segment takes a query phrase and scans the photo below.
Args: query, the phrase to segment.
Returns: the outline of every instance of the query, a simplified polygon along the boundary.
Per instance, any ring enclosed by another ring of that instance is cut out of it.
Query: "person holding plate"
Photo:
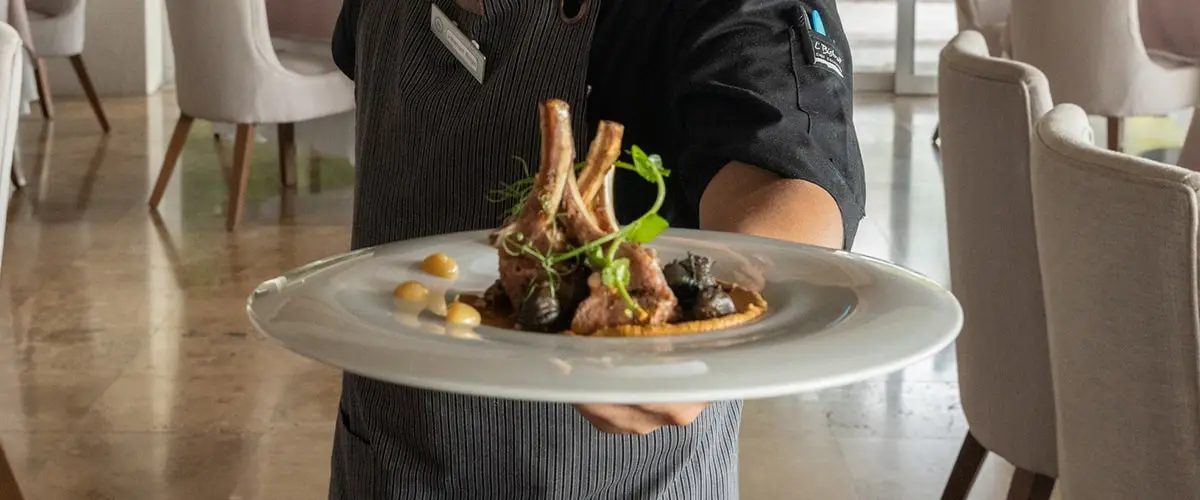
[[[624,124],[626,143],[660,155],[670,172],[667,200],[659,212],[672,226],[743,233],[836,248],[851,247],[865,204],[862,160],[852,120],[852,61],[834,0],[404,0],[344,0],[333,43],[334,61],[356,82],[358,159],[351,246],[360,248],[423,236],[496,227],[511,208],[488,201],[489,191],[527,176],[518,158],[539,157],[538,103],[559,98],[572,106],[577,151],[586,151],[589,133],[601,119]],[[657,405],[571,405],[483,398],[399,386],[346,373],[335,434],[330,499],[737,499],[737,439],[742,407],[740,400]],[[616,213],[622,223],[639,216],[655,198],[655,187],[623,169],[614,177]]]

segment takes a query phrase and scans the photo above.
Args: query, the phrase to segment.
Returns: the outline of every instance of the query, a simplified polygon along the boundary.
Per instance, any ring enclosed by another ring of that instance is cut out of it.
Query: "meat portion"
[[[578,183],[582,205],[588,208],[600,230],[609,233],[618,231],[619,227],[612,209],[612,174],[615,164],[620,154],[620,146],[624,127],[613,122],[601,121],[591,147],[585,167],[579,175]]]
[[[598,273],[589,280],[591,294],[579,307],[572,322],[572,332],[585,335],[606,327],[634,323],[659,324],[668,321],[678,302],[667,283],[656,255],[653,251],[631,242],[621,242],[615,256],[629,260],[630,282],[627,291],[641,308],[640,314],[633,314],[624,298],[613,289],[603,284]],[[601,121],[597,136],[592,144],[587,163],[578,180],[568,179],[563,198],[565,214],[564,227],[569,239],[580,245],[611,237],[619,228],[611,209],[611,183],[609,175],[618,156],[623,129]]]
[[[638,244],[616,240],[620,228],[612,212],[611,173],[619,156],[623,127],[613,122],[601,122],[582,171],[576,176],[573,166],[574,150],[567,105],[560,101],[550,101],[540,106],[542,143],[541,159],[531,192],[517,216],[492,234],[493,242],[500,250],[500,283],[512,304],[523,312],[524,322],[537,324],[544,331],[567,323],[575,333],[586,335],[607,327],[634,323],[661,324],[671,319],[677,308],[677,299],[667,283],[655,252]],[[579,273],[587,256],[551,263],[543,257],[558,255],[599,241],[606,253],[617,243],[616,258],[628,259],[630,280],[624,289],[639,307],[635,311],[616,288],[604,284],[599,271],[592,272],[583,289]],[[550,287],[560,287],[551,293]]]
[[[500,278],[502,285],[512,304],[520,304],[527,294],[529,285],[544,275],[544,267],[537,258],[521,248],[526,247],[544,255],[562,251],[566,242],[566,237],[556,221],[567,181],[574,179],[573,164],[574,150],[569,109],[566,103],[561,101],[549,101],[540,105],[539,112],[542,141],[539,168],[530,193],[517,217],[493,233],[492,241],[500,250]]]
[[[577,334],[587,335],[605,328],[634,323],[649,324],[664,324],[675,316],[677,303],[673,295],[665,295],[644,290],[635,290],[630,293],[641,309],[637,315],[631,312],[625,299],[614,289],[603,284],[598,273],[588,280],[592,294],[578,306],[570,329]]]

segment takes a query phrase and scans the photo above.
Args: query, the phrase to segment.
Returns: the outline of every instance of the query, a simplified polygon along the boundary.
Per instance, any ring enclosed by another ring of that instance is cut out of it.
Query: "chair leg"
[[[2,447],[0,447],[0,498],[16,500],[23,500],[23,496],[7,458]]]
[[[311,154],[309,168],[309,185],[310,193],[320,193],[321,189],[321,163],[319,154],[314,149]]]
[[[1122,152],[1123,126],[1123,122],[1122,118],[1116,117],[1108,117],[1107,122],[1107,146],[1109,150],[1117,152]]]
[[[10,172],[10,178],[14,187],[21,189],[27,185],[27,179],[25,175],[24,170],[19,160],[19,156],[14,151],[14,155]]]
[[[74,55],[69,58],[76,73],[82,87],[99,122],[102,129],[106,134],[110,132],[110,125],[98,96],[92,83],[81,55]]]
[[[254,134],[254,125],[246,124],[238,124],[234,150],[234,161],[233,174],[230,184],[227,217],[227,230],[232,232],[240,223],[243,215],[245,199],[245,193],[248,181]]]
[[[295,186],[297,181],[296,162],[295,126],[291,123],[282,123],[278,125],[278,135],[280,178],[283,186],[289,188]]]
[[[942,495],[942,500],[964,500],[970,492],[988,451],[968,431]]]
[[[170,181],[194,120],[191,116],[182,113],[178,120],[167,150],[166,155],[149,202],[151,208],[156,209],[164,196],[166,188]]]
[[[53,105],[51,92],[49,87],[48,76],[44,58],[35,58],[34,72],[39,98],[39,105],[42,111],[43,117],[47,120],[53,120]]]
[[[1008,494],[1008,500],[1049,500],[1053,492],[1056,480],[1053,478],[1022,469],[1018,468],[1014,473]]]

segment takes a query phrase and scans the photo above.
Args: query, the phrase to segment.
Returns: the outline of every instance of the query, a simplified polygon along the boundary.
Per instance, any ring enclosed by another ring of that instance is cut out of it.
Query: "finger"
[[[654,415],[662,425],[683,426],[689,425],[696,420],[699,416],[709,405],[709,403],[687,403],[680,404],[640,405],[636,406],[637,410],[649,414]]]
[[[642,411],[633,406],[623,405],[580,405],[575,408],[596,428],[604,432],[626,434],[645,435],[659,429],[664,424],[657,415]]]

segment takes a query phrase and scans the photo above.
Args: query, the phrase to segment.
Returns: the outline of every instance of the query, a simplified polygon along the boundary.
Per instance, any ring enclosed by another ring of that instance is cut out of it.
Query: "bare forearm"
[[[842,248],[844,239],[842,216],[837,204],[831,195],[822,188],[807,181],[784,179],[764,170],[743,163],[733,162],[724,167],[712,180],[702,197],[700,209],[701,229],[748,234],[833,248]]]

